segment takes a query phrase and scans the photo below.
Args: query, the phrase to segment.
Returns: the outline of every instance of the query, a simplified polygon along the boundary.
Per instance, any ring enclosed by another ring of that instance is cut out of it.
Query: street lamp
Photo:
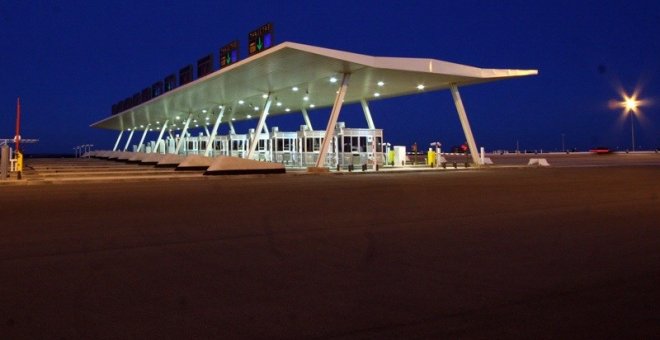
[[[635,95],[629,97],[624,94],[624,100],[621,105],[625,108],[625,113],[630,113],[631,125],[631,135],[632,151],[635,152],[635,146],[634,123],[634,116],[637,112],[640,105],[640,102],[637,100]]]

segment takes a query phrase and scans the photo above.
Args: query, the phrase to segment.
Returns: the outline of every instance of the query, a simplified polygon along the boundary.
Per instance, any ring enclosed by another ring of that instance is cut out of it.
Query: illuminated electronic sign
[[[149,101],[152,97],[152,92],[150,87],[147,87],[141,91],[141,98],[142,102],[144,102]]]
[[[193,79],[193,66],[189,64],[181,69],[180,68],[179,75],[179,84],[180,86],[188,83],[192,81]]]
[[[197,61],[197,77],[198,79],[203,77],[213,72],[213,54],[208,54],[210,55],[205,56]]]
[[[220,68],[228,66],[238,61],[239,55],[239,44],[238,40],[235,40],[230,43],[224,46],[220,50],[219,56],[220,62]]]
[[[152,90],[152,98],[154,98],[161,95],[163,92],[163,82],[161,81],[157,81],[159,82],[154,83],[151,88]]]
[[[131,101],[132,105],[131,105],[132,107],[141,104],[141,96],[140,92],[138,92],[134,94]]]
[[[262,51],[271,47],[273,39],[273,27],[272,23],[268,23],[249,33],[248,38],[248,55],[251,56]]]
[[[176,88],[176,83],[177,77],[176,79],[176,74],[170,74],[164,78],[164,92],[168,92]]]

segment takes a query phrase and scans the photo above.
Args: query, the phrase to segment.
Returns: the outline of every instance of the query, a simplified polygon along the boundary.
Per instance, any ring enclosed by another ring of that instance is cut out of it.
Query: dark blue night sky
[[[43,153],[71,152],[75,145],[90,143],[102,149],[111,148],[117,132],[89,128],[90,124],[109,116],[111,105],[209,53],[214,53],[216,66],[219,47],[238,38],[245,58],[248,32],[267,22],[274,22],[275,42],[290,41],[372,55],[432,58],[480,67],[538,69],[539,76],[466,87],[461,91],[478,145],[492,149],[514,149],[518,140],[521,149],[561,150],[561,135],[565,134],[566,147],[583,150],[598,145],[623,149],[630,148],[630,123],[620,110],[608,108],[608,100],[619,98],[619,88],[632,92],[637,86],[642,97],[656,102],[643,107],[635,129],[638,148],[660,147],[660,1],[321,1],[292,2],[262,1],[37,1],[4,0],[0,2],[0,139],[14,136],[16,96],[21,96],[23,109],[23,138],[40,138],[40,144],[28,146],[26,152]],[[370,103],[376,125],[384,129],[385,139],[394,145],[427,144],[437,140],[448,146],[462,143],[464,138],[449,91],[440,91]],[[366,126],[359,104],[345,107],[339,119],[352,127]],[[304,123],[301,114],[271,119],[268,125],[291,131]],[[325,127],[328,110],[310,112],[315,127]],[[257,123],[236,125],[240,134]]]

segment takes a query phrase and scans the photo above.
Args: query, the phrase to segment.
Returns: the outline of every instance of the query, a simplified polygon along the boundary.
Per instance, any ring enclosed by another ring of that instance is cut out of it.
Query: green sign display
[[[230,43],[222,47],[219,54],[220,62],[220,68],[228,66],[238,61],[239,55],[239,44],[238,40],[235,40]]]
[[[273,27],[272,23],[268,23],[249,33],[248,38],[248,55],[251,56],[269,48],[272,47],[273,37]]]

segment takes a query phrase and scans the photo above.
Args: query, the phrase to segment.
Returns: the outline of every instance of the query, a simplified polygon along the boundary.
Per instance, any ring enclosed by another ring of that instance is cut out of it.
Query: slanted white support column
[[[206,125],[204,125],[205,132],[207,137],[210,137],[210,133]]]
[[[267,100],[263,111],[261,115],[253,137],[250,144],[250,148],[246,158],[248,159],[252,159],[257,146],[259,136],[263,130],[265,123],[266,118],[272,101],[270,94],[268,94]]]
[[[341,85],[335,99],[329,120],[327,125],[325,134],[324,138],[316,165],[316,168],[320,168],[324,164],[327,153],[335,128],[338,117],[342,107],[345,95],[346,94],[350,77],[350,74],[346,73],[343,76]]]
[[[128,148],[130,144],[130,142],[135,131],[135,129],[131,129],[131,131],[129,135],[128,139],[123,150],[124,151],[126,151]]]
[[[450,89],[459,117],[468,145],[472,159],[477,166],[482,165],[473,135],[470,126],[465,109],[462,102],[458,88],[455,84],[451,84]]]
[[[266,122],[264,120],[263,133],[264,133],[268,134],[269,132],[269,130]]]
[[[309,131],[313,131],[313,128],[307,111],[306,108],[303,107],[301,111],[302,111],[303,117],[306,125],[309,130]]]
[[[139,144],[138,143],[138,147],[136,151],[136,152],[140,152],[141,149],[148,131],[149,131],[150,124],[148,124],[145,128]]]
[[[120,132],[120,133],[112,150],[112,151],[116,151],[119,144],[121,138],[124,132],[123,128]]]
[[[213,148],[215,137],[216,139],[217,132],[224,114],[225,110],[225,106],[223,105],[217,117],[207,143],[207,147],[204,155],[207,157],[209,156]]]
[[[162,138],[165,131],[167,127],[169,120],[166,120],[164,123],[154,147],[151,151],[151,153],[155,153],[158,152],[159,145],[162,141]]]
[[[367,123],[369,129],[375,129],[375,127],[367,101],[364,99],[362,99],[361,102],[362,107]]]
[[[230,129],[230,133],[232,134],[236,134],[236,132],[232,121],[230,121],[232,120],[228,121],[228,124]]]
[[[181,133],[180,136],[179,143],[177,143],[175,151],[175,154],[178,155],[181,147],[185,141],[185,136],[186,136],[189,125],[192,119],[192,113],[189,113],[188,117],[185,123],[184,128]]]

